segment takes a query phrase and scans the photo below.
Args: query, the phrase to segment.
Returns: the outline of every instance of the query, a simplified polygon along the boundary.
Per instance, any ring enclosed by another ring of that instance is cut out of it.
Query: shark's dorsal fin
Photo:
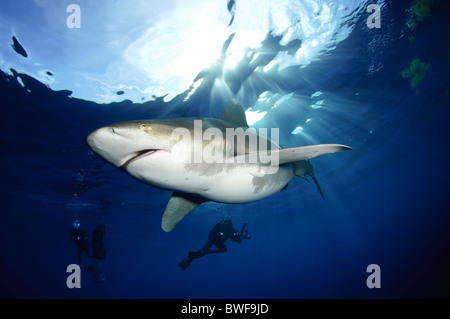
[[[243,108],[237,100],[233,99],[232,99],[226,104],[224,112],[222,116],[222,120],[230,122],[242,127],[248,127],[244,109]]]
[[[169,200],[163,215],[161,223],[162,229],[166,232],[172,231],[179,222],[195,208],[206,200],[190,195],[179,192],[174,192]]]

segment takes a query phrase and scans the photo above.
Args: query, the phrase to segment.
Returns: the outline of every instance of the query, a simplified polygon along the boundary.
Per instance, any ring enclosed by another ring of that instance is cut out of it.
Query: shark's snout
[[[95,131],[91,133],[86,137],[86,143],[90,146],[88,147],[92,148],[96,147],[95,142],[95,137],[96,131]]]
[[[114,128],[110,127],[103,127],[94,131],[87,136],[86,141],[89,146],[95,150],[95,149],[99,149],[99,145],[107,138],[116,134]]]
[[[96,140],[96,131],[95,131],[91,133],[86,137],[86,142],[91,149],[96,152],[98,149],[98,148],[95,142]]]
[[[132,126],[126,126],[122,124],[120,125],[106,126],[98,129],[89,134],[86,138],[86,142],[93,151],[117,167],[125,167],[135,161],[153,153],[157,148],[147,142],[146,135],[142,135],[142,130],[137,130]]]
[[[120,156],[120,145],[117,144],[114,137],[115,133],[113,127],[102,127],[90,133],[86,138],[86,142],[91,149],[96,153],[110,162],[117,166],[119,165]]]

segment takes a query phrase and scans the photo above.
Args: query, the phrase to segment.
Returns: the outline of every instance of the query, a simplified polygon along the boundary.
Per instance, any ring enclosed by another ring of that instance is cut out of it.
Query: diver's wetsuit
[[[73,228],[69,233],[69,237],[78,247],[77,253],[78,257],[79,264],[81,265],[82,253],[84,251],[88,257],[91,257],[89,250],[89,243],[88,239],[89,239],[87,232],[83,229],[79,228]]]
[[[179,266],[183,271],[188,267],[193,259],[200,258],[206,255],[206,254],[227,252],[225,244],[229,237],[233,241],[240,243],[242,239],[242,234],[237,234],[235,229],[230,218],[227,218],[217,223],[210,232],[208,240],[204,247],[198,251],[194,252],[189,252],[188,257],[179,264]],[[218,248],[214,250],[209,249],[214,245]]]
[[[214,253],[221,253],[227,251],[227,247],[225,246],[225,242],[230,238],[234,241],[240,243],[242,238],[237,234],[235,229],[232,224],[231,219],[225,219],[216,224],[210,232],[208,241],[202,249],[196,252],[189,252],[189,258],[198,258],[202,257],[207,254]],[[209,250],[214,245],[218,248],[215,250]]]
[[[93,258],[100,260],[106,259],[105,258],[105,250],[103,240],[103,238],[106,234],[106,225],[104,224],[98,224],[93,232],[92,237]]]

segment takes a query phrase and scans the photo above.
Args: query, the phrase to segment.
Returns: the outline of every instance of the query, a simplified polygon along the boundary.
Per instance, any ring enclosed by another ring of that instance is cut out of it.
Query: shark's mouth
[[[147,149],[139,151],[130,154],[128,159],[118,168],[122,169],[126,169],[127,167],[128,166],[135,161],[141,159],[158,151],[160,150],[158,149]]]

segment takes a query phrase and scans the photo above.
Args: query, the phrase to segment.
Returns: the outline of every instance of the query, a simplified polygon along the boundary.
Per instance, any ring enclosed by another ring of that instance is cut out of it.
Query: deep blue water
[[[260,93],[276,82],[280,92],[293,92],[299,101],[317,91],[324,92],[327,106],[316,110],[294,104],[272,110],[255,126],[280,128],[280,141],[284,146],[305,145],[310,142],[306,136],[289,134],[299,123],[293,119],[315,117],[317,125],[310,127],[317,143],[343,143],[352,147],[351,151],[316,158],[311,161],[327,198],[322,200],[314,185],[299,179],[293,180],[285,191],[255,203],[232,205],[207,202],[191,213],[169,234],[160,229],[160,218],[171,192],[144,185],[94,155],[85,142],[86,136],[97,127],[131,119],[189,116],[220,117],[228,97],[213,93],[213,88],[206,84],[200,87],[188,101],[184,102],[185,93],[166,103],[162,98],[141,104],[128,101],[101,104],[70,97],[68,91],[54,91],[18,70],[23,86],[10,74],[0,73],[0,168],[1,172],[0,255],[0,296],[4,298],[393,298],[450,297],[450,224],[448,147],[450,114],[449,91],[449,27],[442,0],[434,4],[431,16],[423,20],[414,31],[406,27],[408,4],[387,2],[383,9],[381,29],[368,29],[365,24],[366,14],[359,18],[353,31],[335,50],[304,68],[289,68],[272,75],[272,84],[258,80],[247,86],[246,100],[240,101],[246,108],[254,104]],[[106,258],[102,263],[107,281],[96,285],[88,272],[82,269],[82,289],[69,289],[66,285],[66,266],[77,262],[76,248],[66,240],[75,217],[90,234],[98,223],[107,223],[108,230],[105,238]],[[252,239],[239,244],[227,242],[228,252],[195,260],[185,272],[176,267],[190,250],[201,249],[216,221],[225,214],[231,216],[237,229],[247,221]],[[415,57],[431,65],[416,89],[400,74]],[[381,271],[381,288],[369,289],[366,285],[368,264],[379,264]],[[367,72],[371,65],[383,66],[375,72]]]

